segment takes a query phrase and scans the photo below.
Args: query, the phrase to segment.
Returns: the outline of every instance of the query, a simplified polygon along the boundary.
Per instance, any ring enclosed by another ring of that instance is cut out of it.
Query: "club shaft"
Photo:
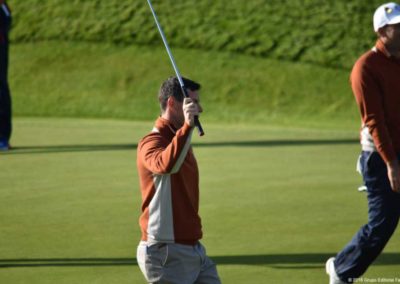
[[[155,21],[157,27],[165,47],[176,75],[182,90],[183,94],[185,97],[189,97],[185,87],[181,76],[178,68],[175,62],[174,58],[170,49],[164,33],[161,26],[159,22],[156,14],[153,8],[152,4],[150,0],[147,0],[149,6]],[[201,124],[198,118],[198,116],[195,116],[195,125],[197,128],[200,136],[203,136],[204,134]]]

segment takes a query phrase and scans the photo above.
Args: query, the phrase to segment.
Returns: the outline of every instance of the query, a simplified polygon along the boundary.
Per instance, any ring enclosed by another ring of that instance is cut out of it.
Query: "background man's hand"
[[[399,164],[397,160],[393,160],[395,161],[389,161],[387,164],[388,177],[391,185],[392,190],[397,193],[400,193],[400,169]]]

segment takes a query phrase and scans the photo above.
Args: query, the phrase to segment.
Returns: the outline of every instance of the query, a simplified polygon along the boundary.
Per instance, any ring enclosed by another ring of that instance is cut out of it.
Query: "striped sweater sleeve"
[[[172,174],[178,172],[185,158],[190,147],[192,131],[191,127],[185,123],[183,127],[177,131],[175,136],[170,143],[160,133],[156,132],[151,133],[141,140],[138,147],[139,158],[148,170],[155,174]]]

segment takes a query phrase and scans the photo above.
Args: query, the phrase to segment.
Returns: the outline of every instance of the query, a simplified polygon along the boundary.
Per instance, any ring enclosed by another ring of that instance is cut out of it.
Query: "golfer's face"
[[[200,100],[198,91],[194,91],[188,90],[188,94],[189,96],[197,106],[198,108],[199,113],[203,112],[203,110],[200,103]]]
[[[397,51],[400,51],[400,23],[398,24],[386,26],[386,34],[388,38],[389,43],[399,50]]]

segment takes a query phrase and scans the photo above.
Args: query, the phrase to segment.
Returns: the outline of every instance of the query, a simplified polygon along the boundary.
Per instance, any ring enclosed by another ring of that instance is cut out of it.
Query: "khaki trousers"
[[[204,246],[199,243],[194,246],[171,243],[160,243],[148,244],[143,241],[139,243],[137,250],[137,260],[140,268],[148,283],[167,284],[220,284],[221,282],[217,273],[216,266],[211,259],[207,257]]]

